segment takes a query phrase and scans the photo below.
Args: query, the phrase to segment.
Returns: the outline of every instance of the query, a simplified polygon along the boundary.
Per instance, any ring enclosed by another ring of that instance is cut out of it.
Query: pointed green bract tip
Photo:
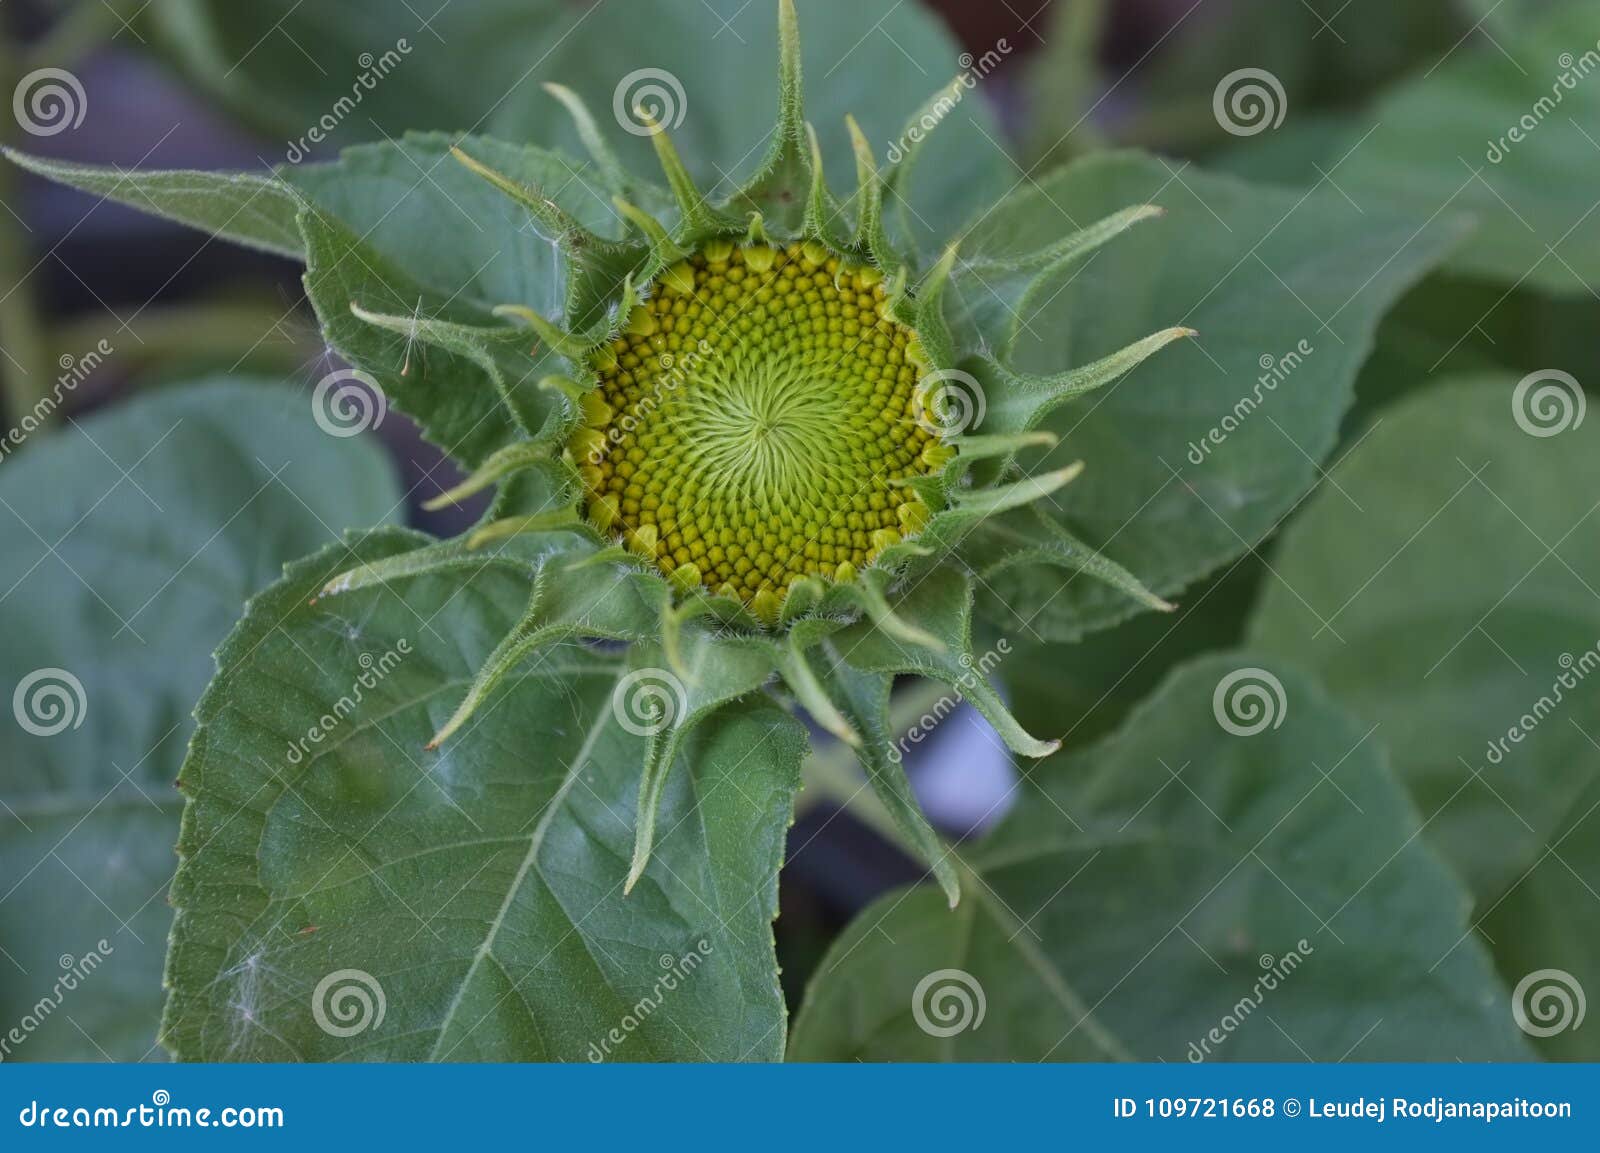
[[[496,179],[499,175],[469,155],[458,145],[453,145],[450,149],[451,157],[475,174],[491,180]]]
[[[853,113],[847,113],[844,118],[851,141],[852,148],[860,169],[876,171],[876,164],[869,141]]]
[[[588,344],[580,338],[566,332],[535,311],[522,305],[499,305],[492,310],[493,315],[504,318],[519,320],[533,330],[541,340],[569,360],[580,360],[588,351]]]

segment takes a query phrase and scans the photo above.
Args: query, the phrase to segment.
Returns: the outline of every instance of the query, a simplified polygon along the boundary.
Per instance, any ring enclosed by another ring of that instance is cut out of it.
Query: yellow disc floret
[[[687,589],[698,586],[740,599],[769,620],[792,582],[807,574],[847,582],[886,547],[922,529],[930,511],[905,478],[936,472],[953,454],[917,416],[916,389],[927,367],[914,333],[891,317],[881,272],[845,262],[815,242],[778,247],[717,242],[659,275],[648,300],[633,309],[619,336],[592,357],[599,388],[585,396],[570,450],[583,475],[589,519]]]

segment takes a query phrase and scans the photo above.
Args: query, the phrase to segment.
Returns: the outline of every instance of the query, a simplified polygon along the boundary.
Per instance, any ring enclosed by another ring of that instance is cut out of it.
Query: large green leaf
[[[0,463],[0,689],[7,703],[30,675],[53,669],[25,692],[21,713],[43,730],[74,722],[48,738],[23,729],[16,708],[0,725],[0,1013],[7,1026],[18,1024],[64,975],[58,957],[85,958],[105,939],[113,951],[7,1059],[141,1059],[152,1054],[160,1008],[160,977],[170,913],[166,900],[180,801],[173,784],[191,727],[190,711],[213,669],[210,656],[247,597],[276,578],[283,562],[336,538],[336,528],[387,520],[399,501],[387,463],[375,447],[319,434],[307,399],[283,386],[219,381],[168,390],[93,417]],[[50,720],[50,686],[65,689],[55,703],[71,711]]]
[[[700,719],[676,747],[683,765],[665,781],[649,868],[625,896],[650,712],[625,706],[653,684],[675,717],[687,715],[687,695],[647,647],[635,647],[633,672],[617,653],[572,641],[539,651],[494,689],[467,725],[436,752],[425,751],[490,653],[524,614],[530,570],[494,563],[465,581],[457,571],[387,582],[310,604],[322,584],[356,562],[340,547],[300,562],[251,608],[218,655],[223,672],[205,695],[182,785],[192,798],[184,817],[164,1038],[185,1059],[772,1059],[782,1054],[786,1021],[771,943],[777,881],[805,740],[800,727],[759,696]],[[394,531],[358,538],[350,546],[364,564],[425,545],[419,534]]]
[[[1464,46],[1441,64],[1385,97],[1353,133],[1334,179],[1360,205],[1402,204],[1430,218],[1471,213],[1478,225],[1471,240],[1456,253],[1452,268],[1479,278],[1539,288],[1552,293],[1591,295],[1600,275],[1600,214],[1594,211],[1594,190],[1600,181],[1600,88],[1592,77],[1600,24],[1593,2],[1568,3],[1542,20],[1505,30],[1491,42]]]
[[[496,448],[539,431],[558,398],[537,388],[537,381],[556,369],[534,335],[492,315],[499,305],[520,305],[559,319],[563,309],[566,261],[524,208],[450,157],[453,139],[433,133],[350,150],[335,164],[285,169],[283,175],[310,203],[301,218],[307,249],[306,289],[331,344],[366,369],[433,440],[458,460],[474,466]],[[564,211],[604,236],[620,229],[588,165],[536,148],[473,139],[461,141],[463,149],[518,181],[541,190]],[[383,326],[355,316],[352,309],[391,321]]]
[[[554,0],[496,0],[410,12],[385,0],[346,0],[336,5],[264,0],[245,5],[218,0],[165,0],[141,12],[155,42],[189,76],[237,113],[283,139],[283,156],[305,148],[314,126],[335,145],[398,138],[409,129],[475,132],[577,151],[578,137],[564,108],[540,86],[559,82],[583,96],[628,166],[640,174],[655,170],[649,140],[613,121],[614,105],[628,110],[650,77],[624,81],[645,68],[670,73],[668,122],[703,187],[751,173],[763,155],[776,118],[777,0],[653,0],[644,16],[632,5],[575,5]],[[918,106],[963,70],[958,49],[936,18],[919,5],[887,0],[866,0],[848,5],[802,6],[809,118],[820,131],[829,168],[841,176],[854,171],[843,118],[854,113],[882,159]],[[994,119],[981,95],[970,92],[937,132],[920,164],[909,220],[913,233],[930,246],[1011,180]],[[366,86],[358,79],[388,73]]]
[[[1419,816],[1385,768],[1378,741],[1304,676],[1241,653],[1188,665],[1106,742],[1040,765],[1007,822],[968,856],[963,905],[953,913],[931,885],[889,895],[863,913],[825,959],[795,1023],[791,1055],[801,1059],[1051,1059],[1240,1060],[1513,1059],[1528,1055],[1482,945],[1463,936],[1467,898],[1446,868],[1418,838]],[[1248,737],[1223,730],[1213,711],[1217,686],[1241,668],[1278,677],[1284,696],[1272,704],[1277,722]]]
[[[1167,348],[1122,379],[1056,411],[1047,422],[1063,441],[1041,468],[1083,460],[1084,476],[1045,505],[1076,537],[1120,563],[1159,594],[1171,595],[1257,544],[1311,487],[1334,440],[1380,316],[1402,291],[1442,257],[1449,241],[1441,232],[1418,235],[1419,220],[1369,205],[1363,213],[1330,190],[1309,195],[1262,188],[1154,158],[1117,154],[1080,161],[1002,202],[967,240],[971,257],[1036,250],[1073,226],[1146,201],[1167,208],[1166,218],[1148,222],[1020,303],[1018,359],[1033,371],[1053,372],[1098,360],[1156,330],[1182,324],[1198,330],[1198,337]],[[1034,566],[993,576],[980,603],[998,627],[1064,640],[1128,616],[1135,604],[1111,586]],[[1220,444],[1201,450],[1209,432],[1238,421]]]
[[[1592,991],[1600,986],[1600,864],[1590,847],[1600,829],[1593,814],[1600,791],[1600,698],[1586,678],[1600,666],[1600,537],[1593,522],[1600,490],[1600,426],[1591,418],[1552,436],[1530,436],[1517,421],[1544,432],[1562,427],[1554,392],[1540,420],[1534,384],[1517,403],[1515,378],[1492,378],[1441,386],[1388,411],[1286,535],[1252,630],[1254,643],[1317,668],[1338,700],[1377,725],[1428,822],[1428,837],[1468,881],[1478,903],[1474,924],[1494,946],[1509,983],[1535,969],[1556,968],[1575,974]],[[1595,1030],[1575,1030],[1550,1039],[1550,1053],[1594,1058]]]

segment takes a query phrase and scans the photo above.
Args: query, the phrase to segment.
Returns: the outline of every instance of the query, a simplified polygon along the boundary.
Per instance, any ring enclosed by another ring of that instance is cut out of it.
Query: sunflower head
[[[903,203],[902,184],[927,136],[909,131],[883,166],[854,118],[846,118],[858,170],[854,195],[837,200],[825,179],[816,130],[804,121],[798,27],[792,0],[780,0],[779,117],[768,154],[753,179],[722,200],[701,193],[666,130],[641,106],[631,113],[653,142],[667,187],[648,185],[623,172],[576,93],[549,86],[572,112],[629,235],[611,240],[585,230],[541,192],[502,175],[461,147],[456,158],[519,203],[558,237],[570,263],[564,325],[513,302],[495,311],[532,328],[571,368],[543,383],[565,395],[565,409],[537,434],[494,455],[450,500],[530,469],[561,470],[560,497],[534,512],[502,517],[476,534],[478,544],[571,522],[662,579],[674,604],[755,631],[785,631],[802,618],[869,615],[907,638],[931,635],[897,620],[885,593],[948,558],[973,523],[1047,495],[1077,475],[1071,468],[1016,482],[1014,460],[1021,449],[1055,443],[1033,427],[1049,408],[1110,376],[1030,377],[1003,363],[1008,338],[991,338],[994,302],[951,304],[946,289],[964,276],[1002,305],[1156,210],[1141,205],[1019,260],[964,263],[954,243],[928,265],[892,237],[885,204]],[[1109,368],[1119,373],[1180,332],[1173,329],[1130,351]],[[946,114],[959,82],[934,95],[915,122]]]
[[[926,414],[918,384],[930,368],[913,330],[894,318],[883,272],[810,240],[783,245],[718,241],[667,269],[590,363],[597,387],[584,395],[568,448],[581,473],[588,521],[655,565],[685,593],[703,589],[749,606],[763,622],[773,622],[795,582],[808,577],[849,584],[888,547],[921,532],[931,512],[909,479],[931,477],[954,455]]]
[[[679,694],[670,721],[651,739],[641,789],[633,881],[648,860],[660,787],[686,729],[728,701],[766,687],[775,676],[821,725],[892,775],[886,730],[889,679],[901,672],[942,678],[980,709],[1016,752],[1039,757],[1057,746],[1026,734],[977,671],[971,643],[972,582],[1018,564],[1050,565],[1112,584],[1148,607],[1170,608],[1125,571],[1027,507],[1071,482],[1079,466],[1028,475],[1019,454],[1057,443],[1039,424],[1052,409],[1120,376],[1188,330],[1169,328],[1106,358],[1048,377],[1023,372],[1010,361],[1022,311],[1053,277],[1158,210],[1138,204],[1031,251],[962,260],[959,238],[928,254],[905,242],[905,183],[929,132],[971,87],[960,80],[932,96],[882,164],[857,122],[845,119],[857,164],[854,193],[841,201],[828,187],[816,130],[804,120],[797,18],[792,0],[780,0],[779,112],[768,153],[752,178],[722,199],[701,192],[666,130],[641,107],[632,126],[650,135],[666,186],[636,178],[619,163],[580,97],[554,84],[610,193],[619,228],[609,237],[587,230],[542,191],[501,174],[482,157],[506,146],[463,140],[455,158],[519,205],[565,256],[564,316],[552,319],[516,301],[493,310],[512,327],[484,332],[352,309],[361,320],[457,351],[537,338],[535,356],[562,369],[540,382],[555,399],[538,424],[517,411],[525,435],[488,456],[441,504],[493,486],[499,491],[486,521],[464,539],[342,574],[324,595],[437,571],[475,572],[494,560],[533,568],[531,602],[430,747],[449,739],[517,666],[542,647],[573,640],[620,640],[659,657]],[[913,807],[894,802],[919,842],[937,843]],[[954,898],[954,874],[940,857],[934,867]]]

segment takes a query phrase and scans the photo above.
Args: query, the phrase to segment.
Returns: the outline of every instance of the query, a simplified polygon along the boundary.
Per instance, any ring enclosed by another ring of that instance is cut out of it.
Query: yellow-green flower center
[[[913,332],[890,316],[880,272],[843,262],[816,243],[778,248],[720,243],[667,270],[625,323],[623,334],[593,357],[600,387],[584,399],[584,421],[574,434],[570,448],[584,478],[589,519],[681,583],[736,597],[769,618],[792,582],[807,574],[845,582],[887,546],[922,529],[929,511],[904,478],[935,472],[953,453],[917,417],[915,398],[923,358]]]

